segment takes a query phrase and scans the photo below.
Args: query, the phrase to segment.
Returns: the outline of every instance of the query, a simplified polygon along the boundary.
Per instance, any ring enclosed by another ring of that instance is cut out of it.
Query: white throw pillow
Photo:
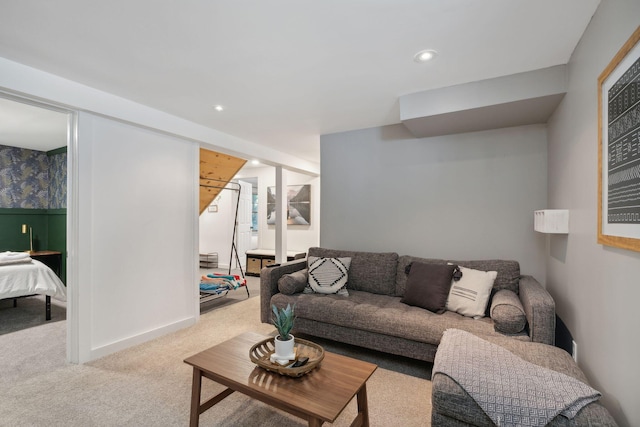
[[[452,285],[449,294],[446,306],[447,310],[459,313],[459,314],[477,319],[484,317],[495,279],[498,276],[496,271],[486,272],[467,268],[459,266],[462,276],[459,281],[452,281]]]
[[[351,261],[351,257],[339,258],[329,258],[308,256],[308,283],[314,292],[326,294],[345,293],[347,289],[343,289],[346,285],[348,281],[348,272]]]

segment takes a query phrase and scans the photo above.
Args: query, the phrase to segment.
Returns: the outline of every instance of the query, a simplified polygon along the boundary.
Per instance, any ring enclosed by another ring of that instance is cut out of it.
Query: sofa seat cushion
[[[302,294],[289,295],[277,294],[272,297],[271,303],[281,307],[291,304],[296,304],[295,308],[297,317],[340,326],[346,327],[437,345],[446,329],[455,328],[482,335],[500,335],[494,329],[493,320],[486,318],[477,320],[448,311],[442,314],[436,314],[422,308],[410,306],[401,302],[401,298],[358,291],[350,291],[348,297],[336,295]],[[514,337],[527,340],[526,334]]]
[[[398,253],[380,253],[338,250],[314,247],[309,249],[308,254],[311,257],[330,258],[342,258],[347,257],[351,258],[347,289],[365,291],[378,294],[391,295],[395,294],[396,269],[398,261]]]

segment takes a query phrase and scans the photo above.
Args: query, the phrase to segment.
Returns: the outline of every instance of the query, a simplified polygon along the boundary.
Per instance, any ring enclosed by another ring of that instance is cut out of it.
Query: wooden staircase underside
[[[206,209],[222,190],[222,189],[237,173],[245,164],[246,160],[209,150],[200,148],[200,179],[199,208],[200,215]],[[219,187],[221,188],[213,188],[209,186]]]

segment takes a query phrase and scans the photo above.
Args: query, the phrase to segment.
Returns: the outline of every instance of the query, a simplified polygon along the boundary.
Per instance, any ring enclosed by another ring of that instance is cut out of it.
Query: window
[[[258,231],[258,194],[252,194],[252,225],[251,227],[254,232]]]

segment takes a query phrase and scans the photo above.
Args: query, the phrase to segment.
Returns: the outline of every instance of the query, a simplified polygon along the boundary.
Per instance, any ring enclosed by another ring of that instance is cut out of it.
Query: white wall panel
[[[198,147],[195,143],[101,117],[81,113],[79,122],[80,181],[80,245],[79,249],[80,293],[89,295],[81,301],[80,323],[87,331],[80,345],[84,359],[98,357],[195,322],[196,318],[196,281],[197,185]]]

